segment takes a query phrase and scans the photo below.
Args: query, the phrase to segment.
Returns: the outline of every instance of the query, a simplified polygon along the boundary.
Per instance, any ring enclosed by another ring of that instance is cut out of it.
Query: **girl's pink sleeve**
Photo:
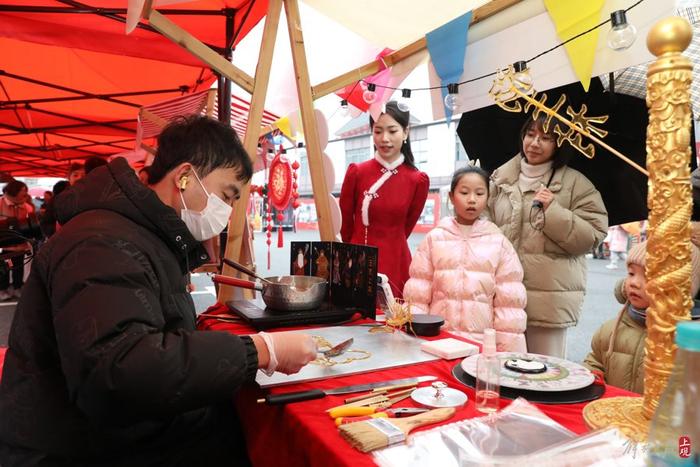
[[[503,351],[526,352],[525,330],[527,323],[527,316],[525,310],[527,299],[526,291],[523,282],[523,269],[517,254],[509,240],[503,236],[502,242],[501,255],[496,272],[496,290],[493,304],[494,310],[494,327],[496,331],[497,349]]]
[[[430,305],[432,297],[433,268],[432,263],[432,249],[430,245],[430,234],[421,243],[413,257],[409,270],[410,277],[404,286],[403,297],[406,302],[411,302],[413,313],[429,313]]]

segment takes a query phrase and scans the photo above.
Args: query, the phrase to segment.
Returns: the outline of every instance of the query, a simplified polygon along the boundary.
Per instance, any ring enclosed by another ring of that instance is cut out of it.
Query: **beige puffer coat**
[[[644,357],[646,328],[636,322],[629,316],[626,305],[621,311],[617,318],[606,322],[595,333],[591,342],[591,351],[582,363],[591,370],[599,370],[603,372],[606,383],[621,388],[641,394],[644,389]]]
[[[554,196],[552,203],[545,212],[543,231],[535,230],[531,225],[530,214],[534,191],[521,192],[518,183],[522,156],[519,154],[492,173],[488,206],[491,219],[500,228],[516,249],[524,269],[524,282],[527,292],[527,304],[528,326],[561,328],[575,326],[579,319],[586,288],[587,268],[585,254],[606,237],[608,225],[606,210],[600,195],[591,182],[581,173],[568,167],[559,168],[555,172],[549,187]]]

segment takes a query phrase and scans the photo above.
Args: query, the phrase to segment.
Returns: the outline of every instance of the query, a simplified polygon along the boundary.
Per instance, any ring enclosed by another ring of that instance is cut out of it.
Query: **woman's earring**
[[[407,144],[407,139],[404,139],[403,142],[404,145]]]

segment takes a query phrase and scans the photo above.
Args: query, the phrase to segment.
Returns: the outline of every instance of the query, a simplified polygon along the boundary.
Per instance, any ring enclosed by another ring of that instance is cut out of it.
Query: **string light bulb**
[[[346,118],[349,114],[349,105],[347,100],[342,98],[340,106],[340,115]]]
[[[367,89],[364,91],[363,96],[363,100],[369,104],[371,104],[375,102],[377,98],[376,91],[375,93],[376,87],[377,86],[373,83],[368,83],[367,85]]]
[[[397,106],[400,111],[405,112],[410,112],[410,104],[409,100],[411,96],[411,90],[407,88],[402,89],[401,97],[397,101]]]
[[[637,32],[635,27],[627,22],[626,14],[625,10],[618,10],[611,13],[611,22],[612,26],[608,34],[607,39],[608,46],[613,50],[620,51],[628,49],[635,41]]]
[[[459,84],[457,83],[451,83],[447,85],[448,94],[444,97],[444,104],[447,109],[453,111],[457,108],[458,104],[458,100]]]
[[[513,78],[513,85],[521,92],[527,95],[534,94],[533,81],[526,61],[518,61],[513,64],[513,69],[514,73]]]

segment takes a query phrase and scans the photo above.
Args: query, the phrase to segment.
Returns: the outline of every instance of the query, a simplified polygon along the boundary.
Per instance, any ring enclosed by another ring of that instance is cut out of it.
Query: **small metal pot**
[[[264,303],[270,308],[281,311],[293,311],[313,309],[318,308],[326,297],[328,282],[320,277],[312,276],[277,276],[265,278],[265,282],[259,281],[255,282],[221,275],[214,275],[212,280],[216,283],[261,291]]]

